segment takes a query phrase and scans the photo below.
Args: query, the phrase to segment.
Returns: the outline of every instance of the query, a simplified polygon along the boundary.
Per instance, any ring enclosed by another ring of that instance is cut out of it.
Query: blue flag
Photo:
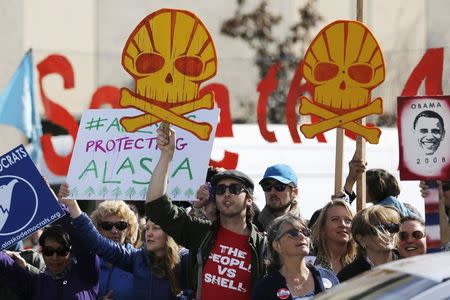
[[[0,95],[0,124],[4,124],[16,127],[26,135],[31,141],[33,148],[30,157],[36,162],[41,153],[40,137],[42,136],[42,130],[41,121],[37,107],[36,101],[34,95],[34,73],[32,57],[32,53],[30,49],[25,55],[12,78],[4,90]]]

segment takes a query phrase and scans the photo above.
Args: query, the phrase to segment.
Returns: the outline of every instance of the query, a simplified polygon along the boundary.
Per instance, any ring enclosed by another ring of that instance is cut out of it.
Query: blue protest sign
[[[65,213],[61,208],[55,196],[47,185],[23,146],[21,145],[0,157],[0,249],[2,250],[16,243],[38,230],[62,217]]]

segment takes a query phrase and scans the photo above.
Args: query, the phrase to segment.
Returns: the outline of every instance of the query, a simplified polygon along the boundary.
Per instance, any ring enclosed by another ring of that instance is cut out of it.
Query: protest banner
[[[400,176],[400,180],[446,180],[450,179],[450,142],[447,133],[449,124],[446,124],[450,118],[450,96],[417,96],[413,97],[398,97],[398,118],[399,150],[400,158],[399,162]]]
[[[371,114],[381,114],[383,110],[381,97],[371,101],[371,90],[381,84],[385,77],[385,68],[381,50],[374,36],[364,24],[356,21],[338,20],[324,27],[315,38],[306,52],[303,64],[304,76],[314,87],[314,95],[313,102],[303,95],[301,99],[300,114],[305,115],[313,114],[320,117],[324,120],[315,124],[304,124],[299,128],[306,137],[311,138],[320,133],[339,127],[347,129],[363,137],[371,143],[377,144],[381,131],[377,128],[369,128],[353,122]]]
[[[83,200],[117,199],[122,200],[145,200],[150,179],[160,154],[156,142],[158,123],[133,132],[126,132],[119,121],[122,117],[139,115],[140,111],[133,109],[99,109],[85,111],[82,116],[78,133],[67,178],[71,193],[69,198]],[[203,141],[198,139],[187,131],[180,128],[175,128],[177,136],[175,153],[170,172],[168,192],[172,200],[187,201],[195,200],[195,194],[200,185],[204,184],[213,142],[213,138]],[[219,109],[199,110],[186,115],[187,118],[205,120],[213,126],[212,137],[213,137],[218,119]]]
[[[133,132],[139,129],[160,121],[167,128],[167,124],[171,124],[190,132],[202,140],[209,140],[212,130],[212,126],[203,120],[194,120],[184,117],[184,114],[200,109],[212,109],[214,105],[214,94],[210,91],[199,98],[199,90],[202,83],[217,74],[217,57],[213,41],[206,27],[196,15],[189,11],[172,9],[160,9],[147,16],[140,22],[129,36],[122,53],[122,65],[135,81],[135,90],[131,91],[125,87],[121,89],[120,105],[125,108],[133,107],[144,113],[138,116],[121,118],[120,122],[128,132]]]
[[[37,169],[22,144],[0,157],[0,249],[4,249],[18,242],[38,230],[62,217],[65,213],[61,208],[54,194],[50,189]]]
[[[305,55],[302,66],[306,81],[313,86],[313,100],[309,100],[305,95],[300,98],[299,114],[304,115],[312,115],[323,119],[315,124],[304,124],[300,126],[301,132],[308,138],[313,138],[319,134],[337,128],[336,158],[335,165],[335,194],[342,193],[342,185],[343,129],[348,130],[372,144],[378,144],[381,132],[379,128],[368,127],[358,121],[372,114],[381,114],[383,110],[383,102],[381,98],[371,99],[371,91],[382,83],[385,78],[385,66],[382,51],[375,37],[362,22],[350,20],[337,20],[324,27],[317,35],[311,43]],[[365,147],[361,139],[356,148],[356,159],[365,159],[364,151]],[[366,201],[362,198],[364,193],[362,188],[358,193],[358,209],[362,209]],[[358,7],[362,9],[362,1],[358,1]],[[361,186],[362,179],[358,180],[358,186]],[[358,18],[362,21],[362,17]]]

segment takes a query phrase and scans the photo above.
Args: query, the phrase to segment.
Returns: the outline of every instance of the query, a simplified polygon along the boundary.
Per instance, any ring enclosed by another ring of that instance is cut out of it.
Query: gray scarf
[[[266,204],[265,206],[261,212],[258,217],[258,221],[263,225],[265,230],[267,230],[268,226],[271,224],[274,219],[284,214],[276,215],[274,214]],[[290,214],[300,217],[300,211],[297,200],[293,200],[291,204],[290,208],[288,212]]]

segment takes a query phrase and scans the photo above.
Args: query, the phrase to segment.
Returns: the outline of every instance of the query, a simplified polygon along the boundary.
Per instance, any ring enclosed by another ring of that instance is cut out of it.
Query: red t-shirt
[[[251,248],[248,242],[248,235],[241,235],[230,231],[220,226],[214,246],[203,270],[202,283],[201,300],[207,300],[212,299],[219,300],[224,299],[242,300],[251,298]]]

